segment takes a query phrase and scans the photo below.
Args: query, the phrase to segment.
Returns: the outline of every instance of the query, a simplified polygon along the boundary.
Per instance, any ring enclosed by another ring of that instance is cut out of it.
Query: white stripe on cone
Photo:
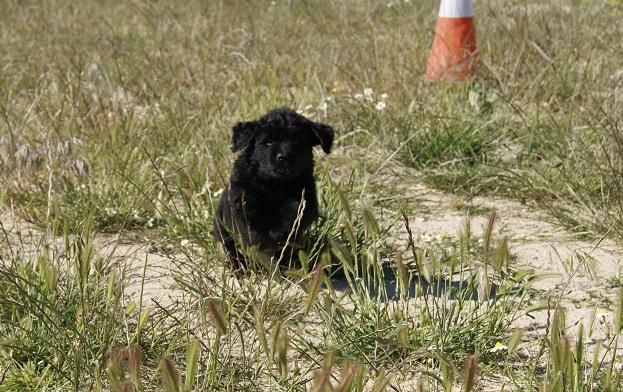
[[[468,17],[473,17],[472,2],[471,0],[442,0],[441,3],[439,13],[439,17],[457,18]]]

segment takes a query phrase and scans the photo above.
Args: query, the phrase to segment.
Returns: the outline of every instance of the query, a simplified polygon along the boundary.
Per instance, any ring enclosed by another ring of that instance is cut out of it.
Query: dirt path
[[[152,244],[138,242],[121,235],[96,235],[93,240],[97,254],[104,259],[107,264],[128,277],[124,292],[126,300],[138,302],[142,299],[143,303],[149,306],[155,301],[163,305],[169,304],[181,295],[180,290],[175,290],[172,271],[174,260],[178,260],[185,255],[174,254],[158,249]],[[11,257],[19,257],[34,261],[41,252],[46,241],[46,234],[37,227],[21,219],[10,211],[5,210],[0,213],[0,236],[4,237],[1,242],[3,249],[0,250]],[[55,237],[50,247],[51,251],[59,257],[54,257],[57,261],[63,259],[65,252],[63,238]],[[59,262],[59,268],[65,268],[64,262]]]
[[[609,338],[609,326],[614,316],[614,298],[620,290],[620,274],[623,261],[623,249],[608,239],[588,241],[579,240],[568,232],[556,226],[546,214],[513,201],[482,197],[474,198],[468,202],[421,185],[409,187],[408,196],[427,209],[427,213],[415,213],[412,226],[415,235],[427,233],[434,236],[444,233],[457,236],[465,220],[466,212],[456,208],[468,205],[484,212],[471,218],[471,227],[474,234],[481,236],[488,220],[487,211],[494,210],[498,213],[493,235],[498,239],[508,235],[511,252],[515,258],[512,265],[521,268],[532,268],[544,277],[534,285],[541,292],[543,298],[559,296],[563,288],[561,305],[566,311],[568,331],[573,336],[578,322],[588,323],[593,312],[597,314],[589,344],[594,344]],[[516,326],[526,329],[527,336],[543,336],[548,319],[548,311],[538,311],[517,320]],[[582,265],[593,265],[594,276],[590,276]]]
[[[113,263],[118,265],[125,270],[129,277],[128,284],[124,289],[127,298],[134,301],[141,301],[147,306],[154,305],[154,301],[163,306],[169,305],[173,301],[180,298],[182,294],[176,287],[173,280],[175,262],[185,256],[169,252],[152,244],[141,244],[134,241],[125,241],[118,236],[98,236],[95,241],[98,252]]]

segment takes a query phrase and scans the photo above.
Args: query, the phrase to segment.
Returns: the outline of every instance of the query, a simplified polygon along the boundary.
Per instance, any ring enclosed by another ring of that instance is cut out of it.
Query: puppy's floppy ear
[[[233,128],[231,148],[234,153],[244,148],[252,141],[255,136],[258,124],[257,122],[238,122]]]
[[[334,132],[333,128],[327,125],[321,123],[317,123],[313,122],[311,128],[315,135],[315,141],[312,145],[320,145],[325,153],[328,154],[330,153],[332,147],[334,136]]]

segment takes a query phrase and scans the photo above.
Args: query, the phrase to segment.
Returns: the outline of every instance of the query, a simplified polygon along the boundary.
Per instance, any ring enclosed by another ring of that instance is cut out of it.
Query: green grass
[[[104,2],[4,3],[0,20],[0,211],[3,221],[0,242],[0,390],[162,390],[304,390],[314,384],[317,391],[332,390],[396,390],[469,388],[474,380],[480,389],[488,377],[516,390],[565,391],[617,390],[621,377],[613,367],[617,341],[605,343],[596,361],[581,344],[562,336],[566,330],[559,311],[530,359],[518,356],[521,334],[512,332],[512,323],[542,296],[530,287],[538,275],[513,268],[506,241],[487,237],[482,245],[465,230],[450,239],[392,238],[411,211],[426,211],[398,186],[416,180],[457,195],[486,195],[512,198],[544,210],[574,233],[623,241],[623,203],[622,6],[620,1],[566,1],[554,4],[522,0],[474,4],[481,61],[478,80],[467,83],[430,83],[422,77],[433,33],[437,1],[280,1],[245,2]],[[254,118],[271,108],[286,105],[335,126],[337,136],[334,154],[316,159],[322,217],[307,233],[297,268],[287,271],[269,269],[242,280],[231,278],[226,260],[209,234],[217,191],[225,186],[233,157],[229,149],[230,129],[236,121]],[[165,305],[129,298],[125,290],[143,271],[128,269],[130,255],[107,257],[96,240],[108,234],[145,244],[173,256],[168,272],[180,297]],[[345,291],[334,289],[337,284],[313,267],[337,263],[343,268]],[[10,214],[33,225],[34,239],[3,223]],[[485,208],[462,204],[455,207],[470,214],[489,214]],[[508,351],[490,353],[496,342],[508,343]],[[398,175],[407,167],[418,173],[416,178]],[[495,297],[485,295],[494,284],[498,288]]]

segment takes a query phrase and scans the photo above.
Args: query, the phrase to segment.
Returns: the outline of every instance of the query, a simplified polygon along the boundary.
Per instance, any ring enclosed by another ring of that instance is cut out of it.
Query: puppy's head
[[[292,110],[283,108],[272,110],[256,121],[238,123],[233,127],[232,144],[232,151],[245,150],[245,156],[256,170],[259,176],[266,179],[279,180],[289,180],[311,169],[313,165],[312,146],[320,145],[325,153],[329,153],[333,144],[334,131],[330,126],[312,121]]]

